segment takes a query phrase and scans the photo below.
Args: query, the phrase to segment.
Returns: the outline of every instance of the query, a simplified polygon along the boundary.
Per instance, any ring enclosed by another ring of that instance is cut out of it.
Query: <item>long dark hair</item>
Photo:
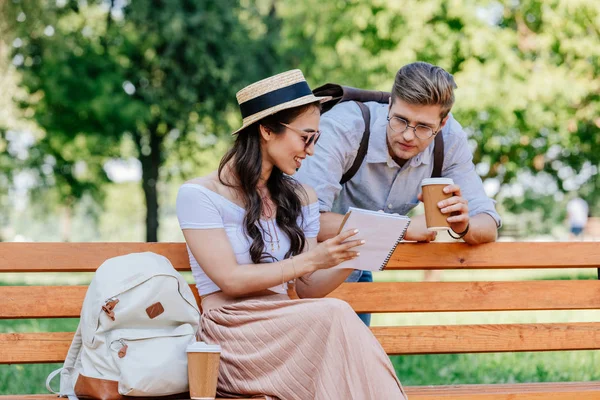
[[[246,209],[244,224],[245,230],[252,240],[250,248],[250,255],[253,263],[259,263],[266,260],[277,260],[269,253],[264,251],[263,229],[261,225],[256,223],[260,220],[263,209],[262,201],[257,189],[262,170],[261,136],[259,126],[262,125],[275,134],[281,134],[285,129],[279,122],[290,123],[313,107],[320,113],[320,103],[316,102],[301,106],[284,110],[264,118],[239,132],[233,146],[221,160],[218,171],[219,181],[223,184],[238,190]],[[300,184],[292,178],[286,175],[278,168],[274,166],[266,186],[277,209],[276,222],[279,227],[288,237],[290,241],[290,248],[284,258],[288,258],[301,253],[306,245],[306,239],[303,232],[298,223],[298,217],[303,224],[302,211],[302,200],[300,196],[305,196],[308,200],[308,195]],[[222,178],[222,173],[225,167],[232,159],[232,171],[235,175],[234,182],[226,181]]]

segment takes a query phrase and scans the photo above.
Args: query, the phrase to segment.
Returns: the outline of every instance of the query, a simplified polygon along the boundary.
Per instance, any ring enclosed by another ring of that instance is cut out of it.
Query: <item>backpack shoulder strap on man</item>
[[[431,177],[433,178],[437,178],[441,177],[442,170],[444,158],[444,142],[443,137],[441,129],[436,135],[435,140],[433,156],[434,156],[434,160],[433,169]]]
[[[369,143],[370,133],[370,112],[367,106],[363,102],[356,101],[356,103],[359,107],[361,111],[365,125],[365,128],[360,144],[357,154],[353,163],[349,170],[344,173],[340,181],[340,184],[343,185],[351,179],[356,173],[362,164],[367,152]]]
[[[365,90],[332,83],[328,83],[313,90],[314,96],[331,96],[332,99],[322,104],[322,113],[325,113],[338,103],[348,101],[355,101],[361,111],[365,126],[365,128],[356,157],[350,169],[343,174],[340,183],[342,185],[349,181],[356,173],[362,164],[368,149],[370,133],[370,112],[367,106],[362,103],[366,102],[373,101],[385,104],[389,102],[391,95],[389,92]]]

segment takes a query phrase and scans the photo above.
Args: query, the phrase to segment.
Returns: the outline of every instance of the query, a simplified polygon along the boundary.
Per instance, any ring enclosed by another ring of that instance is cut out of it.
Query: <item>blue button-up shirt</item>
[[[434,141],[422,152],[412,158],[401,168],[389,155],[386,139],[387,114],[388,110],[387,104],[372,102],[365,103],[371,112],[371,131],[368,150],[362,165],[353,178],[342,186],[339,182],[343,174],[350,169],[356,157],[364,131],[364,122],[359,107],[353,102],[345,102],[337,105],[322,116],[320,124],[321,136],[312,157],[308,157],[294,177],[300,181],[314,187],[319,198],[321,212],[331,211],[344,214],[350,206],[373,210],[384,210],[390,213],[406,214],[418,204],[417,194],[421,191],[420,184],[422,179],[431,177],[433,166],[433,155]],[[460,124],[451,115],[442,131],[445,151],[441,177],[452,178],[455,184],[459,185],[463,196],[468,202],[470,216],[486,213],[493,217],[499,227],[502,221],[495,209],[494,201],[485,194],[481,179],[476,173],[466,135]]]

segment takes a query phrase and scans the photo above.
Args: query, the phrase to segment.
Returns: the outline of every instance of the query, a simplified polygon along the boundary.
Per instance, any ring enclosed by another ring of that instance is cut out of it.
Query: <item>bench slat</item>
[[[419,270],[426,269],[508,269],[531,268],[599,268],[600,246],[592,242],[564,242],[558,246],[554,243],[534,243],[536,251],[531,251],[532,243],[522,242],[512,243],[491,243],[475,246],[459,243],[440,243],[424,244],[406,243],[399,246],[391,258],[387,269]],[[178,270],[189,270],[188,257],[184,243],[36,243],[34,247],[29,243],[0,243],[0,272],[72,272],[83,271],[92,272],[107,258],[134,252],[151,251],[165,255]]]
[[[492,324],[468,325],[422,326],[394,327],[376,327],[371,329],[389,355],[428,354],[473,353],[510,352],[541,351],[576,350],[589,350],[600,349],[600,322],[586,323]]]
[[[108,258],[136,252],[151,251],[166,256],[177,270],[189,270],[190,266],[185,243],[142,243],[118,242],[96,243],[59,243],[49,242],[42,243],[0,243],[0,272],[93,272]]]
[[[600,349],[600,323],[585,323],[519,324],[459,325],[391,327],[372,327],[372,331],[388,354],[393,355],[462,353],[511,352],[536,351],[583,350]],[[0,334],[0,364],[63,362],[74,334],[70,332],[55,332],[53,333],[18,333]]]
[[[555,281],[478,282],[387,282],[343,284],[329,295],[345,300],[358,312],[444,312],[467,311],[495,311],[600,309],[600,281],[593,280],[583,281],[571,281],[559,280]]]
[[[565,310],[572,309],[600,309],[600,281],[560,281],[478,282],[418,282],[344,283],[329,296],[345,300],[358,312],[436,312],[459,311]],[[0,319],[15,318],[51,318],[78,317],[87,286],[0,286],[0,298],[3,302],[0,312]],[[195,295],[197,296],[195,285],[190,285]]]
[[[88,286],[82,285],[72,286],[0,286],[0,299],[2,299],[2,308],[0,308],[0,319],[50,318],[78,318]],[[200,304],[198,293],[195,285],[189,285],[196,298],[197,303]]]
[[[563,382],[553,383],[492,384],[455,385],[447,386],[428,386],[407,387],[406,391],[410,400],[483,400],[598,400],[600,390],[600,382]]]
[[[432,386],[420,386],[404,387],[410,400],[432,400],[436,399],[461,400],[571,400],[597,400],[600,392],[600,382],[563,382],[559,383],[533,383],[511,384],[487,384]],[[46,394],[39,395],[20,395],[0,396],[0,400],[45,400],[56,399],[56,395]],[[264,398],[253,398],[253,400],[264,400]],[[217,400],[229,400],[227,399],[217,398]]]

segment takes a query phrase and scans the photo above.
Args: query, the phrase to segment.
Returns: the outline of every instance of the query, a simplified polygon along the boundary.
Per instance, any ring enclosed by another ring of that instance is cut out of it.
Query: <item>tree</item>
[[[251,53],[264,36],[250,31],[245,24],[261,22],[256,10],[250,7],[244,10],[246,21],[240,21],[241,6],[234,0],[208,1],[137,1],[118,6],[116,2],[55,2],[25,1],[6,4],[7,13],[13,22],[14,37],[20,45],[14,49],[14,58],[29,96],[20,106],[34,110],[34,119],[46,133],[37,145],[44,157],[51,156],[55,176],[63,181],[66,194],[77,200],[85,193],[95,193],[108,178],[102,166],[110,157],[119,157],[119,145],[124,137],[131,138],[136,145],[137,155],[142,167],[142,182],[147,208],[146,225],[147,241],[156,241],[158,225],[158,199],[156,187],[165,158],[165,142],[181,140],[206,123],[217,131],[225,129],[224,114],[232,105],[235,91],[248,82],[269,75],[276,66],[259,60],[260,53]]]
[[[283,20],[283,52],[317,84],[334,81],[360,87],[389,90],[398,67],[418,59],[439,65],[454,74],[459,87],[453,114],[470,135],[477,170],[484,180],[493,179],[504,189],[516,184],[526,186],[527,199],[522,195],[508,203],[513,211],[528,209],[536,205],[524,202],[546,201],[550,192],[574,190],[581,185],[589,200],[600,199],[598,167],[600,163],[600,121],[597,117],[599,92],[600,46],[600,3],[593,0],[568,1],[558,0],[489,1],[459,0],[452,1],[428,0],[412,3],[377,1],[324,2],[317,0],[302,2],[284,1],[279,7]],[[557,218],[550,204],[545,204],[544,218]]]

